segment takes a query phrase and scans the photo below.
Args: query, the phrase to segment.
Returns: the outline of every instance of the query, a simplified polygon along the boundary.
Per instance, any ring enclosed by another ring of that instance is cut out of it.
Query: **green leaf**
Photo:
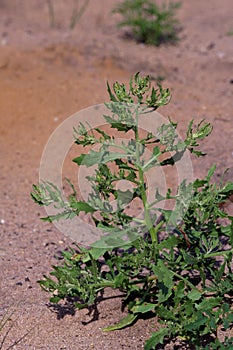
[[[195,317],[197,317],[196,321],[192,322],[191,322],[188,324],[184,326],[185,330],[190,331],[199,330],[201,326],[205,325],[207,323],[208,319],[208,318],[201,313],[200,313]]]
[[[98,241],[94,242],[91,246],[95,248],[117,248],[124,247],[126,250],[128,246],[131,247],[132,243],[130,242],[136,241],[134,240],[138,239],[139,235],[136,230],[136,232],[135,233],[135,228],[129,228],[123,229],[112,227],[106,227],[106,228],[102,226],[101,229],[111,233],[101,237]],[[125,237],[127,239],[122,239]]]
[[[158,165],[158,158],[160,154],[161,154],[160,149],[157,145],[156,147],[154,147],[153,151],[153,155],[151,157],[148,161],[143,167],[143,171],[147,171],[152,167],[154,167],[157,163]]]
[[[162,328],[156,332],[153,332],[151,337],[146,341],[144,348],[144,350],[154,350],[158,344],[163,344],[163,341],[165,337],[170,335],[170,329],[166,327],[167,328]]]
[[[61,298],[57,296],[58,297],[52,297],[50,298],[50,302],[56,304],[61,300]]]
[[[216,169],[216,165],[213,165],[209,170],[207,176],[206,175],[206,180],[208,183],[211,179]]]
[[[130,313],[125,317],[124,317],[121,321],[114,325],[109,326],[103,329],[103,331],[112,331],[122,329],[129,326],[135,322],[137,320],[138,316],[139,315]]]
[[[137,304],[131,308],[131,310],[134,314],[141,313],[147,313],[153,311],[154,311],[155,307],[155,304],[144,302],[143,303],[139,302],[138,306]]]
[[[99,151],[97,152],[92,150],[87,154],[82,154],[82,155],[78,157],[73,159],[73,162],[77,163],[79,165],[85,165],[88,167],[92,166],[96,164],[104,164],[110,161],[112,161],[118,159],[126,158],[132,155],[130,154],[118,153],[103,151]]]
[[[153,266],[153,271],[154,273],[158,278],[157,288],[159,289],[158,298],[158,303],[162,303],[168,299],[171,296],[173,289],[174,284],[173,279],[173,273],[165,266],[163,261],[159,260],[157,264],[158,265]]]
[[[74,160],[71,160],[79,165],[81,165],[84,158],[85,158],[86,154],[81,154],[80,156],[73,159]]]
[[[117,100],[113,93],[112,92],[109,84],[107,81],[107,90],[111,101],[116,102],[117,102]]]
[[[222,298],[220,297],[216,297],[218,298],[211,298],[205,299],[199,304],[197,304],[195,305],[197,310],[205,311],[208,310],[213,310],[214,307],[218,307],[221,302]]]
[[[95,212],[95,209],[90,205],[86,202],[80,201],[74,201],[76,202],[72,202],[71,207],[72,209],[76,209],[80,212],[82,211],[86,213],[91,213]]]
[[[94,260],[98,260],[101,256],[103,256],[106,251],[107,251],[106,248],[96,248],[92,247],[89,251],[89,253]]]
[[[166,303],[162,303],[157,305],[155,311],[156,315],[163,320],[175,322],[177,322],[177,310],[173,309],[171,306],[170,310],[166,305]]]
[[[38,185],[33,185],[33,191],[31,192],[31,196],[32,198],[37,204],[42,205],[48,206],[56,203],[57,207],[59,206],[60,208],[65,206],[65,203],[62,196],[61,192],[57,186],[49,182],[43,182]]]
[[[180,241],[179,237],[175,236],[171,236],[166,239],[162,240],[157,246],[159,250],[168,249],[173,249]]]
[[[111,126],[111,128],[118,129],[116,130],[126,132],[130,130],[135,126],[135,122],[125,121],[126,122],[120,121],[118,121],[113,118],[110,117],[105,115],[104,117],[107,123],[108,122]]]
[[[49,222],[58,221],[63,219],[64,220],[71,219],[75,217],[77,215],[74,212],[70,211],[66,211],[53,215],[49,215],[51,216],[41,218],[42,221]]]
[[[226,196],[231,196],[229,195],[233,194],[233,182],[229,182],[227,183],[226,183],[224,187],[221,189],[221,193],[228,195]]]
[[[87,154],[82,154],[78,157],[73,159],[73,162],[77,163],[79,165],[85,165],[88,167],[93,166],[93,165],[101,163],[101,160],[103,156],[104,152],[102,151],[97,152],[92,150]]]
[[[124,206],[126,204],[130,203],[132,201],[133,197],[133,193],[129,190],[124,191],[120,190],[118,190],[116,191],[117,195],[117,200],[120,207]]]
[[[120,288],[118,289],[124,288],[127,284],[128,286],[129,281],[128,277],[124,274],[120,272],[115,278],[114,281],[114,287],[115,289]]]
[[[103,136],[104,140],[109,140],[112,138],[102,130],[98,128],[95,128],[95,132],[96,131]]]

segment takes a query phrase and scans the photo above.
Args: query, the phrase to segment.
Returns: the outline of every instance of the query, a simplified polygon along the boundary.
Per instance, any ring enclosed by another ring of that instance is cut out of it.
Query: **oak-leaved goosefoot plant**
[[[154,87],[149,76],[143,77],[138,73],[131,78],[129,86],[115,82],[111,88],[108,83],[107,88],[110,99],[106,104],[109,114],[104,116],[106,123],[115,131],[113,136],[105,130],[97,128],[90,130],[89,125],[79,124],[75,130],[75,143],[84,147],[99,145],[98,151],[94,150],[77,155],[73,162],[88,167],[95,164],[96,168],[94,175],[88,177],[92,190],[87,201],[79,200],[74,185],[69,182],[72,192],[68,199],[64,199],[61,189],[50,183],[45,182],[33,186],[32,197],[37,204],[44,206],[54,206],[59,212],[42,219],[51,222],[58,220],[70,220],[84,212],[92,218],[93,225],[102,230],[104,235],[89,247],[85,247],[77,242],[76,247],[63,252],[63,261],[58,263],[50,274],[39,281],[42,288],[51,294],[50,303],[57,303],[61,300],[73,301],[77,309],[97,307],[98,297],[104,293],[105,287],[120,290],[124,295],[122,302],[128,313],[119,323],[106,327],[103,331],[112,331],[130,326],[140,318],[154,317],[157,331],[153,332],[144,345],[145,350],[157,349],[173,340],[179,340],[189,349],[233,349],[233,338],[218,339],[218,330],[227,331],[232,330],[233,316],[232,308],[233,286],[232,257],[233,249],[233,217],[224,210],[224,204],[233,192],[233,182],[215,184],[213,177],[216,167],[212,166],[205,177],[191,182],[183,181],[175,188],[169,188],[166,193],[161,193],[160,188],[155,188],[152,202],[148,196],[146,177],[148,171],[157,167],[170,167],[175,170],[176,163],[188,152],[198,157],[205,155],[199,150],[199,142],[211,133],[212,126],[203,120],[196,125],[192,119],[188,125],[185,138],[182,142],[177,136],[177,124],[170,119],[156,130],[141,136],[139,125],[139,119],[170,102],[170,91],[159,85]],[[137,218],[126,210],[136,200],[143,209],[143,217]],[[133,185],[124,191],[117,189],[117,182],[125,179]],[[165,209],[162,203],[172,201],[174,205],[173,209]],[[116,136],[123,137],[125,141],[121,145],[115,144]],[[146,158],[146,151],[149,147],[151,156]],[[112,201],[117,204],[112,207]]]

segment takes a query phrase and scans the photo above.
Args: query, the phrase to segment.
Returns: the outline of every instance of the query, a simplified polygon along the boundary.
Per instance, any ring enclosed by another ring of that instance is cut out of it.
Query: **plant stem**
[[[50,26],[53,27],[55,26],[55,17],[53,4],[51,0],[47,0],[47,3],[49,15]]]
[[[223,256],[227,254],[228,255],[229,253],[233,253],[233,248],[230,250],[221,251],[210,253],[206,253],[204,256],[205,260],[206,259],[213,257],[219,256]]]
[[[75,7],[74,7],[72,15],[70,21],[70,29],[73,30],[75,28],[76,24],[81,17],[85,11],[88,5],[89,1],[90,0],[86,0],[79,10]],[[77,2],[77,1],[78,0],[74,1]]]
[[[138,169],[139,179],[139,189],[144,209],[145,221],[146,226],[148,229],[152,242],[153,243],[157,244],[158,243],[157,232],[156,228],[153,225],[150,215],[149,204],[148,206],[146,190],[144,184],[144,174],[143,170],[141,166],[140,157],[140,141],[138,129],[138,118],[139,112],[137,107],[136,112],[136,124],[134,130],[136,146],[136,162],[135,167],[136,165]]]

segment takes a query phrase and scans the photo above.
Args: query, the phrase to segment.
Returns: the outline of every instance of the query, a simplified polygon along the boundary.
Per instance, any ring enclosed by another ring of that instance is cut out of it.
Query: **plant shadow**
[[[63,301],[63,304],[57,304],[51,303],[47,304],[47,306],[51,311],[57,315],[57,319],[60,320],[69,315],[70,316],[75,316],[77,309],[78,311],[77,304],[81,305],[80,299],[76,297],[70,298],[70,297]],[[111,299],[111,300],[119,298],[123,298],[121,297],[125,295],[120,294],[109,296],[104,296],[104,291],[101,291],[99,296],[98,296],[93,304],[89,306],[84,306],[79,309],[84,309],[84,308],[88,311],[87,316],[91,317],[92,318],[88,321],[84,321],[80,322],[84,325],[87,325],[95,321],[99,321],[100,312],[98,308],[101,302]]]

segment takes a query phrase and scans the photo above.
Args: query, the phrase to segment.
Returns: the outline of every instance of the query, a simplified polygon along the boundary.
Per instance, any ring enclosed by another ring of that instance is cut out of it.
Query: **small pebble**
[[[16,285],[22,286],[24,284],[21,282],[17,282]]]

